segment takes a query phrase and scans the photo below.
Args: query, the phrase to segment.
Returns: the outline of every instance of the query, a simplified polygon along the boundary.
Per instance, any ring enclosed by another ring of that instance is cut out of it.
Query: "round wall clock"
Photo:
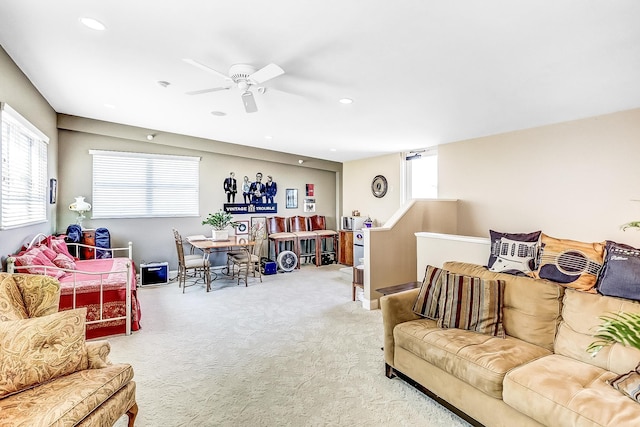
[[[386,178],[382,175],[376,175],[373,180],[371,186],[372,193],[375,197],[380,198],[384,197],[387,191],[387,182]]]

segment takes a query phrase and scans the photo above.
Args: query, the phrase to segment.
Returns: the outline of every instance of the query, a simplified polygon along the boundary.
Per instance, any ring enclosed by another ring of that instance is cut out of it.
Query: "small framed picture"
[[[252,234],[255,233],[261,233],[263,239],[267,238],[266,222],[266,218],[265,216],[261,216],[259,217],[251,217],[251,230]]]
[[[286,208],[289,209],[293,209],[298,208],[298,190],[296,189],[286,189]]]
[[[238,224],[236,228],[236,235],[247,235],[249,232],[249,221],[244,220],[242,221],[237,221]]]
[[[316,206],[315,199],[307,199],[309,200],[305,200],[303,208],[304,212],[315,212],[316,210]]]
[[[49,182],[49,203],[51,204],[55,204],[57,199],[57,179],[53,178],[51,178]]]

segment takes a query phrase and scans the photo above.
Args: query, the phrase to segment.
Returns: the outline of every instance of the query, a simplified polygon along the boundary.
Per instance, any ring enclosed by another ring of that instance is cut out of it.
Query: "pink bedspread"
[[[107,274],[100,275],[83,273],[67,274],[59,279],[61,286],[60,310],[73,309],[73,295],[75,286],[76,307],[87,307],[87,321],[99,320],[100,316],[100,289],[102,283],[103,295],[103,320],[126,315],[126,282],[127,278],[126,265],[130,260],[126,258],[111,258],[113,259],[76,260],[77,271],[90,272],[111,272]],[[126,333],[126,321],[122,319],[87,325],[87,339]],[[132,331],[138,330],[140,326],[139,320],[141,315],[137,294],[136,276],[134,272],[131,285],[132,305]]]

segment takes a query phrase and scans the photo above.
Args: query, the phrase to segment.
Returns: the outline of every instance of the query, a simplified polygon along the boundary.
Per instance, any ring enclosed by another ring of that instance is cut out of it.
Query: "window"
[[[121,218],[154,217],[199,216],[199,157],[178,156],[90,150],[93,157],[93,177],[92,218]]]
[[[1,143],[2,155],[1,169],[0,216],[0,229],[8,229],[47,221],[47,151],[49,139],[41,132],[7,104],[0,102],[0,118],[2,125]]]
[[[431,148],[420,152],[412,152],[407,154],[406,159],[406,174],[407,192],[406,190],[407,199],[430,198],[437,198],[438,194],[437,188],[438,184],[437,153],[437,148]]]

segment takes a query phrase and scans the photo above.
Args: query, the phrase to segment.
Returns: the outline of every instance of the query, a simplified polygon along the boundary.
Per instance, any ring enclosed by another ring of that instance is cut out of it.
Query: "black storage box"
[[[155,263],[141,264],[140,269],[140,286],[149,285],[168,284],[168,262],[153,262]]]

